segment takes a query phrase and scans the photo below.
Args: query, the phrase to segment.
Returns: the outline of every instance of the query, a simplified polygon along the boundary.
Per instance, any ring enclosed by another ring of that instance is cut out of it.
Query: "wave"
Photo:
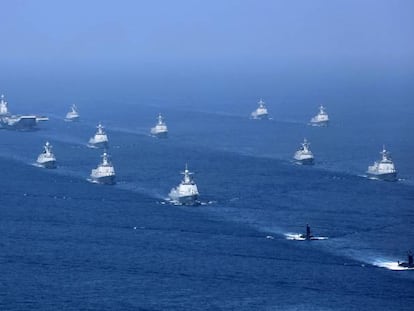
[[[160,193],[155,189],[151,189],[147,188],[142,185],[131,182],[127,182],[120,180],[122,181],[117,181],[117,182],[113,187],[124,190],[141,194],[143,194],[151,198],[158,200],[162,200],[166,197],[164,195]]]
[[[388,261],[384,259],[376,259],[373,263],[374,265],[379,267],[384,268],[395,271],[414,270],[414,268],[402,267],[399,265],[400,263],[399,261],[395,262],[396,261]]]

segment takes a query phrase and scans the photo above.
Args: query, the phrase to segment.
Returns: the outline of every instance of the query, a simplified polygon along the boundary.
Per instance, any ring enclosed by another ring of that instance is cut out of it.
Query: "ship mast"
[[[105,166],[109,165],[108,155],[105,151],[102,155],[102,165]]]
[[[259,108],[263,108],[265,103],[261,98],[258,103],[259,104]]]
[[[191,177],[190,175],[194,174],[188,170],[188,164],[186,163],[184,172],[182,172],[180,173],[184,175],[183,182],[183,183],[188,184],[190,184],[192,182]]]
[[[97,130],[97,134],[104,134],[104,128],[100,122],[99,123],[97,127],[98,131]]]
[[[159,113],[158,118],[158,124],[161,125],[163,124],[163,119],[161,113]]]
[[[382,156],[382,161],[386,161],[389,160],[389,154],[385,147],[385,145],[383,145],[383,149],[380,153]]]
[[[308,148],[310,144],[308,142],[306,138],[304,138],[304,142],[302,143],[303,151],[308,151]]]
[[[47,141],[45,144],[44,149],[44,153],[46,154],[50,154],[51,152],[52,147],[50,143]]]
[[[325,109],[323,105],[322,104],[319,108],[320,112],[318,113],[322,115],[325,114],[325,110],[323,109]]]

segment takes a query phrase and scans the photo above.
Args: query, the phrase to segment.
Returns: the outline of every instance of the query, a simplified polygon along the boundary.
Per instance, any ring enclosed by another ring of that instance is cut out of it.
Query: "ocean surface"
[[[414,247],[414,119],[413,97],[395,98],[378,95],[371,98],[337,94],[322,102],[272,95],[271,89],[263,95],[273,120],[250,120],[249,116],[260,96],[253,94],[232,99],[222,87],[219,93],[206,98],[154,95],[136,99],[84,96],[75,102],[48,98],[45,102],[26,95],[8,96],[10,111],[43,113],[51,118],[32,133],[0,130],[0,310],[348,310],[414,310],[414,271],[395,270],[397,260],[406,260],[406,252]],[[116,170],[118,183],[112,187],[87,182],[91,169],[99,164],[101,150],[88,148],[87,143],[99,121],[105,126],[110,140],[109,152]],[[181,172],[187,162],[194,174],[203,204],[195,207],[174,206],[165,201],[169,191],[181,181]],[[366,167],[379,159],[383,143],[391,153],[399,173],[399,182],[386,182],[365,178]],[[313,167],[292,164],[292,156],[305,136],[309,140],[316,159]],[[46,140],[52,143],[59,167],[53,171],[36,167],[34,163]],[[332,124],[325,128],[311,127],[307,123],[317,111],[318,104],[325,104]],[[161,111],[169,128],[169,137],[161,140],[148,135]],[[310,225],[314,235],[328,238],[320,241],[296,241],[287,239],[287,235],[304,233],[306,224]],[[82,119],[76,123],[65,122],[63,118],[72,103],[77,103]]]

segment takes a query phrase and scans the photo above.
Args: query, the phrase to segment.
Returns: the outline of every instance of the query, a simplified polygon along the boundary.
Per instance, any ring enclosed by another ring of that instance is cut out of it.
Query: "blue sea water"
[[[250,120],[248,116],[256,106],[256,96],[232,98],[221,89],[221,93],[206,98],[191,96],[149,96],[140,100],[93,97],[80,98],[78,103],[82,119],[79,123],[63,122],[68,105],[46,102],[39,111],[51,117],[35,132],[0,131],[0,194],[0,310],[360,310],[414,310],[414,272],[387,269],[387,263],[405,259],[406,250],[414,248],[414,142],[412,138],[414,109],[403,99],[377,96],[373,99],[336,96],[336,102],[324,102],[332,121],[328,128],[309,127],[307,123],[319,104],[297,97],[292,100],[273,95],[270,89],[264,98],[274,119],[267,121]],[[87,178],[100,159],[100,151],[85,146],[99,120],[105,125],[110,139],[110,152],[117,174],[117,186],[105,186],[88,183]],[[170,206],[165,200],[170,189],[179,183],[185,162],[194,173],[203,204],[197,207]],[[377,160],[383,144],[390,150],[399,172],[400,181],[393,183],[370,180],[363,176],[368,165]],[[317,161],[313,167],[298,166],[291,162],[292,155],[305,136],[310,142]],[[47,170],[32,165],[46,140],[53,144],[58,163],[57,170]],[[169,139],[158,139],[148,136],[159,112],[163,112],[170,131]],[[308,222],[315,234],[329,239],[311,242],[286,240],[286,233],[303,233]],[[22,99],[20,111],[34,106],[25,106]]]

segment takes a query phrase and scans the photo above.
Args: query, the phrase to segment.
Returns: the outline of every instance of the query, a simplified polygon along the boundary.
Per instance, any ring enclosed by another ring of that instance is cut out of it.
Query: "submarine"
[[[412,251],[408,251],[407,255],[408,259],[408,262],[399,262],[398,260],[398,265],[399,267],[410,268],[414,268],[414,260]]]
[[[328,238],[329,237],[320,236],[316,236],[312,235],[310,226],[307,223],[306,228],[306,232],[305,234],[287,233],[285,235],[288,240],[304,241],[321,240],[327,240]]]

